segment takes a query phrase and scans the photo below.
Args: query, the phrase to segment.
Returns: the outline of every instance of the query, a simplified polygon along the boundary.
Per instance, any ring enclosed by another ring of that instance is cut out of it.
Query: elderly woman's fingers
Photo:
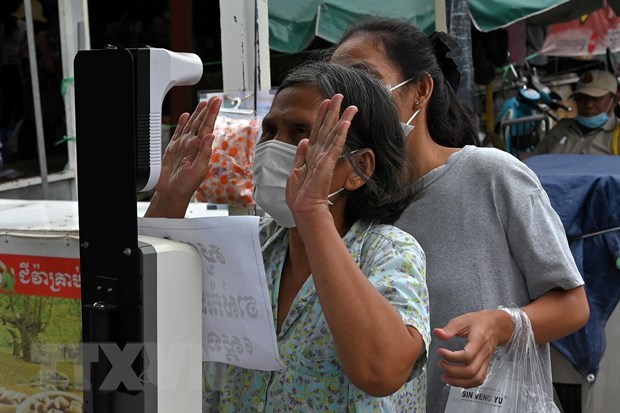
[[[294,161],[293,169],[297,169],[302,167],[306,162],[306,154],[308,146],[309,139],[302,139],[298,144],[296,153]]]
[[[216,117],[219,110],[219,106],[215,114],[211,114],[211,108],[218,99],[217,97],[213,97],[208,100],[206,105],[200,112],[193,121],[190,130],[195,136],[204,137],[208,133],[212,132]]]
[[[189,113],[185,112],[179,117],[179,120],[174,132],[171,138],[171,141],[174,141],[178,139],[181,135],[183,130],[189,119],[190,115]]]
[[[213,134],[210,133],[205,135],[205,137],[201,139],[197,154],[196,155],[192,162],[192,167],[200,171],[199,175],[201,179],[208,168],[209,163],[212,152],[212,145],[215,138]]]
[[[325,150],[330,152],[332,157],[337,157],[341,155],[352,120],[359,109],[355,106],[347,107],[338,121],[332,129],[329,135],[329,140],[325,144]]]
[[[199,117],[201,113],[206,107],[208,103],[203,101],[199,103],[182,130],[182,135],[183,135],[191,131],[192,126],[194,125],[194,121]]]
[[[330,105],[331,101],[330,99],[325,99],[320,105],[317,111],[317,113],[313,127],[311,133],[309,137],[309,144],[312,145],[316,143],[318,135],[326,115]]]
[[[336,94],[331,100],[330,104],[321,126],[318,133],[317,138],[317,142],[322,142],[326,140],[329,136],[333,129],[337,123],[340,116],[340,109],[343,98],[343,94]]]
[[[341,121],[347,121],[351,122],[354,117],[357,113],[359,109],[355,106],[351,105],[346,108],[341,117]]]
[[[213,133],[214,129],[215,122],[219,113],[222,101],[221,97],[212,97],[208,102],[207,107],[204,113],[203,119],[197,132],[198,137],[203,137],[208,134]]]

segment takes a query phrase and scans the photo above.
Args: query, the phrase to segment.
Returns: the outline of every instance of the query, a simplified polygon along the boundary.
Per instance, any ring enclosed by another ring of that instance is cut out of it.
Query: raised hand
[[[212,150],[214,124],[221,106],[221,98],[213,97],[207,102],[199,103],[192,115],[185,113],[180,116],[179,122],[163,155],[161,174],[156,186],[156,191],[146,216],[182,217],[193,194],[202,181],[208,169]]]
[[[327,197],[329,193],[331,181],[336,163],[342,152],[350,124],[358,109],[354,106],[350,106],[339,116],[343,95],[337,94],[331,100],[327,99],[321,103],[310,137],[299,142],[294,166],[287,181],[286,200],[298,227],[302,220],[310,218],[317,212],[322,213],[328,210]]]

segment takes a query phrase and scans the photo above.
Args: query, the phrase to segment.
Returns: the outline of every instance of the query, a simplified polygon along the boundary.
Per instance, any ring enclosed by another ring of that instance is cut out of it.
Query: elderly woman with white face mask
[[[224,366],[205,411],[221,411],[424,412],[425,383],[424,364],[430,339],[424,254],[413,237],[390,225],[406,207],[412,197],[405,184],[405,142],[394,102],[385,87],[363,71],[334,64],[315,63],[299,67],[284,79],[263,122],[263,133],[255,154],[256,201],[272,218],[261,219],[260,233],[267,282],[270,288],[279,350],[286,369],[274,373]],[[219,99],[200,104],[192,116],[184,114],[164,156],[162,174],[146,216],[183,217],[190,198],[207,170],[211,151],[213,123],[220,105]]]

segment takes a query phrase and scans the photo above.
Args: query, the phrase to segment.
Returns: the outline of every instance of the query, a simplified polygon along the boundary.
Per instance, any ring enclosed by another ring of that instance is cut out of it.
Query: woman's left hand
[[[295,219],[296,224],[313,218],[317,213],[322,214],[328,210],[328,197],[331,181],[336,163],[342,152],[350,124],[358,109],[354,106],[348,106],[340,117],[339,115],[343,96],[337,93],[331,100],[327,99],[321,103],[310,137],[299,142],[294,165],[287,182],[286,195],[286,201]]]
[[[512,320],[509,314],[501,310],[484,310],[476,312],[468,313],[454,318],[444,327],[434,329],[435,336],[442,341],[447,341],[457,337],[464,337],[468,340],[463,350],[451,351],[445,348],[439,348],[438,353],[440,357],[439,366],[444,372],[442,380],[451,385],[457,387],[469,388],[481,385],[487,376],[489,364],[497,347],[508,341],[512,332]]]

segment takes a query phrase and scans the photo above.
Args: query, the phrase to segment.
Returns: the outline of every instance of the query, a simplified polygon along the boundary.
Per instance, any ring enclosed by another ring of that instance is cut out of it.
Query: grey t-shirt
[[[551,206],[547,195],[533,171],[511,155],[497,149],[468,146],[452,155],[445,164],[431,171],[416,183],[422,187],[422,193],[407,209],[395,225],[413,235],[421,245],[427,257],[427,283],[429,292],[431,328],[443,327],[451,319],[459,315],[484,309],[494,309],[501,305],[508,307],[524,306],[554,288],[570,289],[584,284],[571,254],[561,221]],[[433,411],[444,388],[439,367],[437,349],[443,347],[455,350],[463,347],[465,340],[459,339],[443,342],[433,336],[427,361],[428,377],[427,410]],[[551,375],[548,344],[540,347],[550,381]]]

